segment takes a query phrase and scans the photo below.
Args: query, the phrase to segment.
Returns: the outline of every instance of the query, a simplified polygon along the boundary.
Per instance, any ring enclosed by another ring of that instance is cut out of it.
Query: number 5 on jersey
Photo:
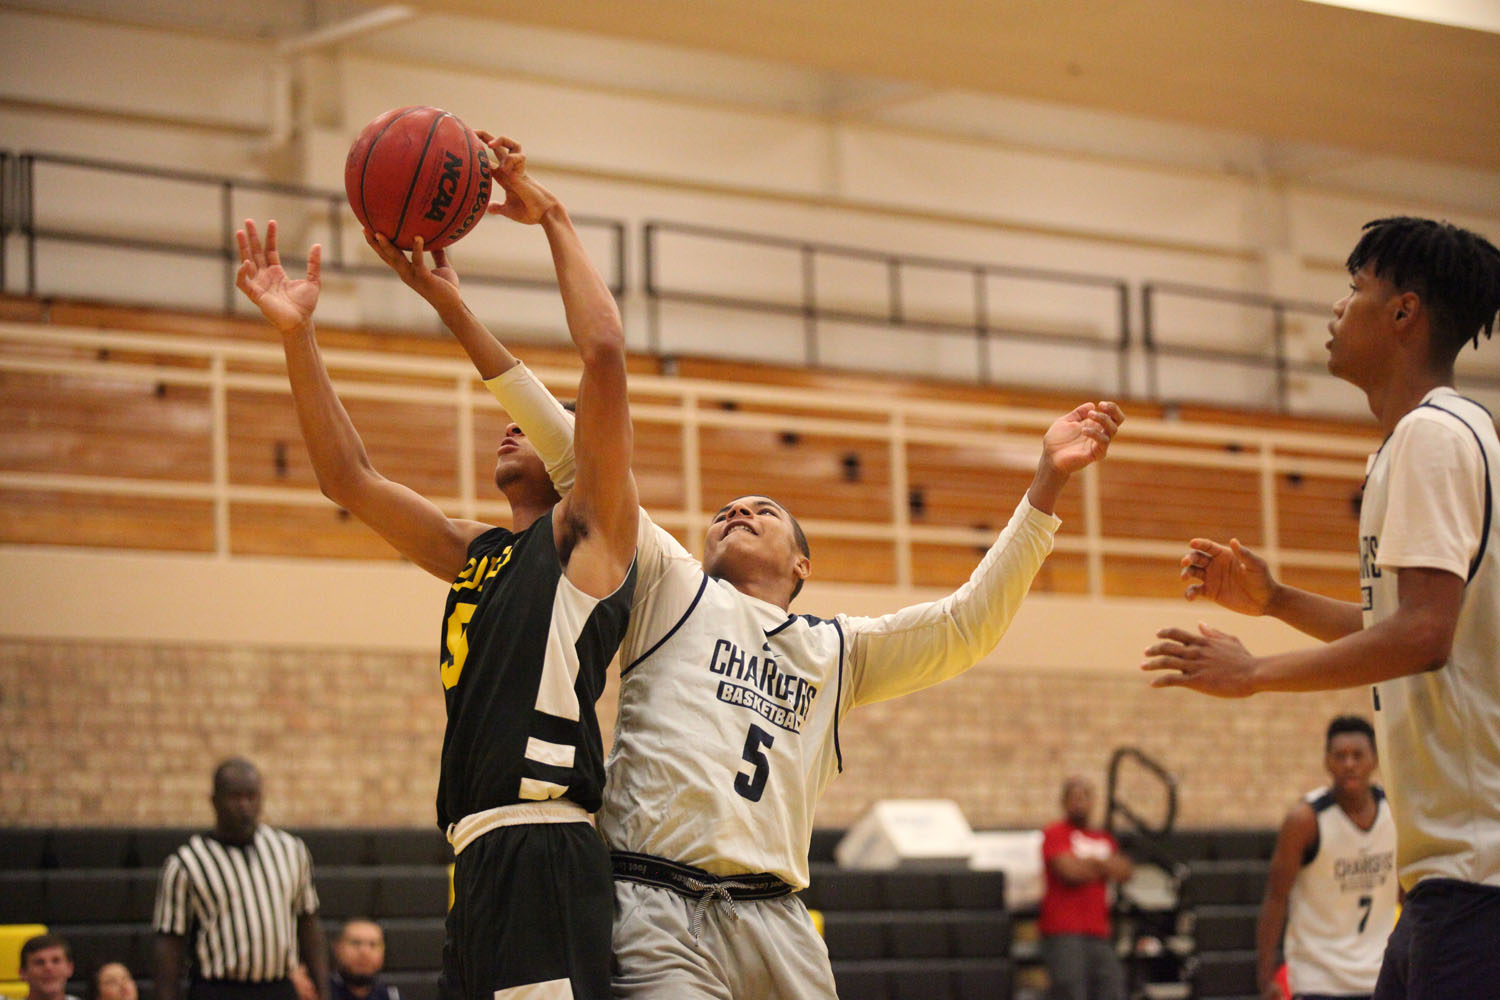
[[[451,689],[457,684],[469,652],[466,628],[477,607],[476,603],[458,603],[447,620],[446,643],[448,655],[445,662],[441,664],[441,678],[444,690]]]
[[[774,737],[753,724],[749,729],[742,756],[742,762],[734,783],[735,790],[743,797],[753,802],[757,802],[761,799],[769,774],[769,761],[764,752],[764,748],[770,747],[774,742]]]

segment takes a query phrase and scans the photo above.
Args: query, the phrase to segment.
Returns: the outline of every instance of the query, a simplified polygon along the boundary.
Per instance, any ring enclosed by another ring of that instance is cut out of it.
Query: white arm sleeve
[[[852,696],[849,707],[876,702],[925,688],[965,671],[993,649],[1009,625],[1052,546],[1059,519],[1036,510],[1024,497],[1006,526],[964,585],[942,600],[911,606],[879,618],[850,618],[846,620],[851,639]]]
[[[484,383],[486,387],[526,435],[541,458],[559,496],[565,496],[570,492],[576,476],[576,464],[573,445],[574,418],[524,364],[518,362],[515,366]]]

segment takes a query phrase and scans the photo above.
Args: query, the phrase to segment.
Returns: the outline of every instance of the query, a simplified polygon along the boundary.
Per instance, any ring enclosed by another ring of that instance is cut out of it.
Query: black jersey
[[[634,563],[619,589],[603,600],[582,593],[565,578],[554,542],[551,511],[520,534],[496,527],[475,538],[468,549],[468,563],[449,588],[441,640],[441,673],[448,711],[437,803],[439,825],[444,829],[467,815],[505,805],[565,798],[591,812],[600,807],[604,778],[602,742],[594,706],[604,687],[607,668],[625,632],[635,579]]]

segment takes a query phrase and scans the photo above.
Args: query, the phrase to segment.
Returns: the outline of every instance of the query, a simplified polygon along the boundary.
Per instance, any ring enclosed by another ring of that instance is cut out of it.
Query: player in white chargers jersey
[[[1289,810],[1278,836],[1257,928],[1258,984],[1264,998],[1276,997],[1277,950],[1285,930],[1284,953],[1295,1000],[1368,999],[1375,986],[1386,942],[1396,917],[1398,892],[1395,868],[1396,834],[1394,820],[1383,790],[1371,780],[1378,763],[1373,726],[1358,716],[1338,716],[1326,728],[1324,764],[1332,783],[1307,795]]]
[[[1031,488],[967,583],[946,598],[875,618],[797,616],[787,610],[812,568],[807,542],[794,517],[772,498],[749,494],[724,505],[712,519],[702,563],[642,512],[637,550],[637,581],[631,619],[621,650],[622,680],[619,711],[599,827],[614,855],[617,899],[613,988],[616,997],[703,998],[831,998],[836,993],[826,948],[795,891],[809,885],[808,855],[816,802],[840,769],[839,721],[851,708],[920,689],[963,672],[996,646],[1050,549],[1059,521],[1052,510],[1069,475],[1103,457],[1124,416],[1115,402],[1085,403],[1050,425]],[[567,414],[522,365],[486,383],[535,445],[563,496],[569,489],[571,445]]]
[[[1232,698],[1266,690],[1307,691],[1371,684],[1389,798],[1397,825],[1399,878],[1408,897],[1386,950],[1375,995],[1380,1000],[1495,996],[1500,973],[1500,770],[1500,527],[1493,512],[1500,483],[1500,442],[1490,413],[1453,389],[1455,360],[1465,344],[1492,333],[1500,303],[1500,250],[1482,237],[1445,223],[1403,217],[1371,221],[1347,261],[1351,291],[1334,305],[1328,369],[1363,390],[1387,437],[1369,464],[1360,512],[1361,602],[1339,601],[1278,583],[1264,561],[1240,545],[1195,538],[1182,562],[1189,600],[1202,595],[1240,613],[1273,615],[1326,644],[1275,656],[1253,657],[1235,638],[1211,628],[1159,630],[1142,668],[1172,671],[1153,682]]]

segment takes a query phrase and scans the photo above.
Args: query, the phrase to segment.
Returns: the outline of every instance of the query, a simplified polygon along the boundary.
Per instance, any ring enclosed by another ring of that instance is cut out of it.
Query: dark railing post
[[[25,154],[18,158],[17,187],[17,211],[26,246],[26,297],[36,297],[36,238],[34,192],[34,177],[35,155]]]
[[[221,250],[223,256],[225,276],[223,309],[226,316],[233,314],[235,305],[234,295],[237,266],[237,250],[235,240],[236,229],[233,217],[233,183],[226,179],[220,183],[220,198],[222,233],[223,240]]]
[[[610,288],[620,314],[622,325],[625,321],[626,310],[627,270],[626,251],[627,239],[625,223],[616,221],[611,226],[613,237],[613,251],[615,259],[615,276]]]
[[[335,267],[341,269],[345,266],[342,220],[342,208],[345,203],[343,199],[332,197],[328,199],[328,214],[330,259]]]
[[[628,287],[627,274],[627,232],[625,223],[617,221],[612,224],[614,251],[616,263],[616,275],[612,290],[617,300],[623,299]]]
[[[1283,302],[1277,301],[1271,304],[1273,323],[1273,343],[1277,406],[1280,413],[1287,414],[1289,405],[1289,378],[1285,339],[1286,335],[1286,311]]]
[[[974,285],[974,323],[976,339],[977,365],[981,384],[988,383],[991,378],[991,366],[988,309],[987,282],[988,275],[983,267],[975,267],[973,271]]]
[[[11,155],[8,151],[0,150],[0,294],[6,293],[6,272],[8,240],[11,224],[10,209],[13,200],[10,196],[10,187],[12,182]]]
[[[1140,286],[1142,323],[1142,342],[1144,355],[1147,399],[1159,402],[1159,387],[1153,307],[1154,286],[1149,282],[1145,282]]]
[[[1117,286],[1118,296],[1118,315],[1119,329],[1117,363],[1117,386],[1119,395],[1126,397],[1130,396],[1130,361],[1131,335],[1129,289],[1128,282],[1120,281]]]
[[[815,249],[811,244],[803,244],[801,248],[803,287],[803,299],[804,333],[806,362],[809,367],[815,367],[818,363],[816,286]]]
[[[900,325],[904,323],[904,309],[902,295],[902,287],[901,262],[896,256],[887,259],[888,309],[889,320],[894,325]]]
[[[647,349],[651,354],[661,355],[660,320],[660,304],[656,282],[655,261],[655,241],[657,229],[657,223],[648,221],[642,228],[643,260],[643,287],[647,303]]]

